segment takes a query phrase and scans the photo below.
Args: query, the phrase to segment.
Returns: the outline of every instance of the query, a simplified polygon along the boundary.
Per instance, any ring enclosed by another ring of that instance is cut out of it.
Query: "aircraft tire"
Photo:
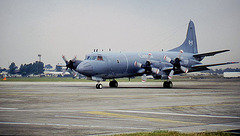
[[[115,80],[109,82],[109,87],[118,87],[118,82]]]
[[[170,81],[166,81],[163,83],[163,87],[166,88],[172,88],[173,87],[173,83]]]
[[[103,85],[101,84],[96,84],[96,89],[102,89],[103,87]]]

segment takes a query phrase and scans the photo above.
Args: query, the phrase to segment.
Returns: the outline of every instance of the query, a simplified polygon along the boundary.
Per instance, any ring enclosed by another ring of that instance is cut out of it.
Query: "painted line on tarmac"
[[[173,106],[165,106],[159,107],[145,108],[131,109],[128,110],[150,110],[165,109],[169,109],[182,108],[186,108],[201,107],[208,107],[206,106],[213,107],[220,106],[235,105],[239,103],[237,102],[235,103],[226,103],[218,104],[220,103],[212,104],[203,104],[191,105],[187,105]]]
[[[0,107],[0,110],[18,110],[18,108],[10,108],[4,107]]]
[[[84,110],[78,109],[28,109],[24,110],[20,109],[15,108],[17,109],[0,109],[0,111],[4,111],[15,112],[68,112],[66,113],[73,112],[80,112]]]
[[[110,110],[110,112],[116,112],[131,113],[138,113],[147,114],[151,114],[166,115],[181,116],[187,116],[198,117],[202,117],[217,118],[229,118],[236,119],[240,119],[240,117],[234,116],[224,116],[210,115],[206,115],[192,114],[188,114],[174,113],[170,113],[154,112],[142,111],[138,111],[122,110]]]
[[[132,119],[136,119],[149,121],[156,122],[167,122],[172,123],[185,124],[200,125],[205,125],[204,123],[200,123],[188,122],[179,121],[164,119],[157,118],[145,117],[131,115],[127,115],[114,113],[107,112],[97,111],[91,111],[87,112],[84,113],[86,113],[96,115],[100,115],[110,117],[125,118]]]
[[[105,119],[112,120],[129,121],[129,120],[134,121],[141,121],[143,120],[129,119],[119,119],[121,118],[117,119],[115,118],[111,119],[102,117],[89,117],[75,116],[61,115],[55,115],[56,118],[69,118],[82,119],[86,119],[101,120],[107,120]]]
[[[144,130],[153,131],[153,129],[149,128],[132,127],[120,127],[108,126],[104,126],[88,125],[72,124],[59,124],[55,123],[57,124],[53,123],[37,123],[21,122],[0,122],[0,124],[5,125],[31,125],[46,126],[53,126],[68,127],[77,127],[92,128],[101,128],[116,129],[129,129],[140,130]]]

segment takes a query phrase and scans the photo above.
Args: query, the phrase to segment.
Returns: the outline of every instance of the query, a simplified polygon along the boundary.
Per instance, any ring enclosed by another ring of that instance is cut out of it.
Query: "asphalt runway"
[[[174,88],[170,89],[162,88],[162,82],[149,82],[145,83],[127,82],[119,82],[119,88],[108,88],[108,82],[103,82],[104,89],[99,90],[95,89],[95,82],[76,82],[72,83],[66,82],[0,82],[0,134],[3,135],[104,135],[145,131],[168,130],[183,132],[223,131],[240,129],[240,79],[215,79],[207,80],[201,80],[174,82]]]

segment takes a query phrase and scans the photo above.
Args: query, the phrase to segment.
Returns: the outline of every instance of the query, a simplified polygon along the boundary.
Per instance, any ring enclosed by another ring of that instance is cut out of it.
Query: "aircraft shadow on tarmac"
[[[141,86],[143,87],[139,86],[127,86],[113,87],[105,86],[104,85],[103,90],[106,89],[170,89],[168,90],[188,89],[192,90],[193,89],[214,89],[214,87],[211,87],[207,86],[209,87],[203,86],[199,87],[198,85],[198,87],[188,86],[178,86],[171,88],[165,88],[161,86],[157,87],[159,86]],[[67,87],[71,88],[88,89],[97,89],[93,86],[64,86]]]
[[[206,88],[201,87],[203,88],[195,87],[190,87],[192,86],[186,87],[188,86],[182,87],[184,86],[180,87],[167,88],[161,87],[148,87],[144,86],[146,87],[118,87],[114,89],[167,89],[171,90],[182,89],[192,89],[190,90],[195,89],[214,89],[212,88],[207,88],[205,87]],[[102,88],[105,89],[113,89],[115,88],[107,87]]]

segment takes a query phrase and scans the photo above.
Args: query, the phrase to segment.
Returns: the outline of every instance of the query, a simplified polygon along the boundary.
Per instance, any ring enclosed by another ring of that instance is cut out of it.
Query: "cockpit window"
[[[86,60],[96,60],[97,56],[88,56],[87,55]]]
[[[91,56],[91,60],[96,60],[97,56]]]
[[[103,57],[101,56],[87,56],[85,60],[94,60],[103,61]]]
[[[85,60],[89,60],[90,58],[90,56],[86,56]]]
[[[98,56],[97,59],[99,61],[103,61],[103,57],[102,56]]]

